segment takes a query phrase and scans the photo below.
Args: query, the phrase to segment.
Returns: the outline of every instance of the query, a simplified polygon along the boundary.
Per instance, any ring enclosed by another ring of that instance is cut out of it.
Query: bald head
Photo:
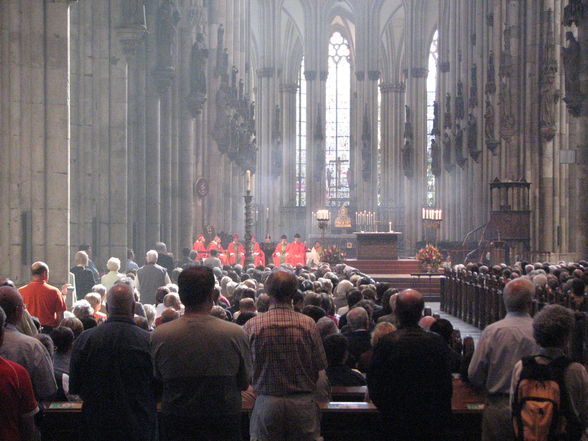
[[[535,288],[532,282],[526,278],[521,277],[508,282],[503,291],[503,299],[507,312],[528,312],[529,305],[535,292]]]
[[[6,323],[15,324],[19,322],[22,316],[22,313],[24,309],[24,304],[21,295],[15,288],[8,286],[0,287],[0,306],[4,311],[6,315]]]
[[[348,312],[347,316],[347,320],[352,330],[367,329],[369,320],[367,311],[362,307],[355,307]]]
[[[32,279],[37,279],[44,280],[48,279],[48,277],[49,269],[47,264],[41,261],[37,261],[32,264],[31,269],[31,273]]]
[[[296,277],[293,273],[284,271],[276,271],[271,274],[267,280],[268,290],[268,294],[274,299],[279,302],[289,302],[296,292],[298,285],[298,281]]]
[[[405,327],[408,326],[417,326],[422,314],[424,307],[424,300],[420,292],[410,289],[408,289],[403,291],[398,295],[396,303],[396,314],[401,326]]]
[[[110,289],[107,296],[107,312],[109,316],[119,316],[132,318],[134,314],[135,301],[133,291],[127,284],[117,284]]]

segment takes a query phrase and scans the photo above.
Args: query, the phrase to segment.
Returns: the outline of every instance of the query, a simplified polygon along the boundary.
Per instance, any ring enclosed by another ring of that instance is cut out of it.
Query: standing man
[[[158,258],[158,252],[154,250],[149,250],[146,254],[145,265],[138,269],[135,284],[137,289],[140,293],[142,303],[152,304],[156,304],[156,294],[159,287],[169,284],[171,281],[165,268],[157,264]]]
[[[84,244],[79,246],[79,250],[77,251],[83,251],[87,254],[88,258],[88,262],[87,266],[90,271],[92,272],[94,280],[95,283],[99,283],[100,279],[100,275],[96,265],[93,261],[92,258],[93,253],[92,250],[91,246],[87,244]],[[80,297],[83,298],[83,296]]]
[[[533,321],[528,312],[534,291],[534,284],[526,278],[518,278],[509,282],[505,287],[503,293],[503,299],[507,312],[505,318],[486,327],[482,333],[479,342],[469,366],[468,373],[469,380],[476,386],[483,388],[488,392],[482,423],[482,441],[509,441],[515,439],[511,417],[509,399],[510,385],[513,369],[516,363],[524,357],[536,354],[539,349],[533,337]]]
[[[251,319],[245,324],[244,329],[249,337],[253,358],[253,388],[257,396],[251,418],[250,429],[251,439],[259,441],[320,440],[320,411],[313,397],[320,371],[326,369],[327,361],[320,336],[313,319],[305,315],[295,312],[292,307],[292,299],[298,288],[297,276],[289,272],[277,271],[270,275],[267,281],[270,306],[267,312]]]
[[[175,266],[173,258],[167,251],[167,245],[163,242],[156,242],[155,249],[158,253],[158,264],[166,269],[169,275]]]
[[[0,288],[0,306],[7,316],[3,341],[0,351],[0,356],[24,367],[28,372],[31,378],[35,395],[39,400],[48,399],[57,391],[57,387],[53,371],[53,363],[50,355],[45,347],[38,339],[20,333],[16,328],[16,324],[20,322],[25,307],[21,295],[12,287],[4,286]]]
[[[383,440],[403,441],[445,440],[445,430],[452,417],[451,409],[452,381],[449,362],[449,349],[440,336],[421,329],[418,325],[424,306],[423,296],[416,290],[408,289],[399,294],[396,306],[399,327],[396,332],[382,336],[374,349],[367,377],[369,395],[383,416]]]
[[[39,410],[34,395],[30,376],[24,367],[0,356],[0,422],[0,439],[5,440],[14,440],[31,441],[35,439],[35,429],[34,416]],[[2,308],[0,306],[0,347],[2,346],[6,316]]]
[[[70,393],[80,395],[83,400],[83,425],[81,432],[86,440],[95,441],[117,440],[140,441],[150,441],[155,439],[156,431],[156,405],[155,386],[149,347],[150,340],[149,333],[138,327],[133,320],[135,304],[133,292],[129,286],[121,283],[114,286],[109,292],[107,298],[108,319],[102,325],[83,332],[77,339],[72,353],[70,367]]]
[[[195,250],[198,254],[197,253],[197,258],[194,260],[199,260],[201,261],[207,257],[208,257],[205,244],[205,238],[202,234],[198,234],[197,238],[193,245],[193,250]]]
[[[287,238],[286,234],[281,236],[281,241],[278,243],[272,256],[273,265],[278,266],[282,265],[286,263],[288,243],[287,242]]]
[[[44,333],[50,333],[53,328],[58,326],[63,318],[64,312],[67,308],[63,297],[59,289],[47,283],[49,276],[49,268],[44,262],[38,261],[31,265],[31,279],[30,283],[20,288],[19,291],[28,310],[31,315],[38,317]]]
[[[303,241],[302,243],[300,234],[296,233],[294,236],[294,241],[287,246],[287,255],[286,262],[294,267],[299,264],[303,266],[306,264],[306,245]]]
[[[162,440],[177,441],[238,441],[242,439],[240,426],[241,396],[240,392],[248,388],[251,365],[248,340],[240,326],[209,315],[213,305],[215,280],[212,270],[205,266],[186,268],[180,275],[178,281],[180,298],[185,307],[185,314],[178,319],[161,325],[152,334],[151,351],[156,378],[163,382],[162,412]]]
[[[238,234],[233,234],[233,240],[227,248],[228,257],[228,261],[230,265],[240,264],[242,266],[244,265],[245,255],[245,250],[243,245],[239,242],[239,238]]]

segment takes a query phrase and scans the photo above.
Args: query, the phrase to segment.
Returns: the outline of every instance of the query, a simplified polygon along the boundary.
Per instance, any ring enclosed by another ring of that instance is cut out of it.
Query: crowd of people
[[[241,440],[241,403],[254,401],[250,424],[251,440],[321,440],[319,402],[329,402],[331,386],[367,386],[369,397],[382,413],[382,438],[400,440],[442,439],[451,422],[452,374],[458,374],[489,393],[483,419],[483,440],[515,440],[511,414],[516,402],[519,379],[527,374],[520,359],[536,355],[542,365],[571,354],[570,342],[577,345],[578,321],[586,320],[585,280],[588,276],[588,265],[527,265],[487,267],[473,264],[458,270],[493,273],[508,280],[503,295],[507,317],[485,328],[471,360],[461,357],[450,321],[426,312],[423,296],[416,290],[399,291],[347,265],[291,263],[297,252],[306,253],[306,246],[297,238],[289,245],[286,238],[274,251],[282,256],[272,262],[244,265],[244,250],[236,237],[226,249],[196,240],[193,251],[176,263],[162,242],[146,253],[143,266],[138,266],[131,251],[123,274],[119,258],[109,258],[104,274],[99,273],[86,246],[75,255],[75,283],[58,289],[49,284],[49,267],[43,262],[32,263],[30,282],[17,290],[9,279],[0,280],[0,416],[0,440],[35,440],[35,417],[44,401],[83,401],[82,439],[177,440]],[[580,358],[566,363],[565,382],[570,411],[583,431],[588,423],[588,376]],[[575,312],[557,305],[547,306],[532,319],[527,308],[532,297],[546,289],[577,296]],[[161,419],[158,427],[156,405],[161,401]],[[79,299],[68,307],[68,295]]]

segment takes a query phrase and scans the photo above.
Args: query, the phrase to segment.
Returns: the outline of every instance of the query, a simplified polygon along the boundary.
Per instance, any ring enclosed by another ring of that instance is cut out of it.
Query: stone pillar
[[[578,22],[577,31],[577,40],[580,46],[582,55],[580,59],[579,76],[581,99],[577,112],[572,113],[569,120],[570,148],[577,149],[578,159],[578,185],[579,209],[577,215],[578,222],[579,244],[577,251],[578,257],[585,258],[588,256],[588,192],[584,189],[588,188],[588,92],[588,56],[586,56],[586,51],[588,47],[588,4],[584,0],[584,17]],[[572,72],[566,71],[565,75],[570,75]]]
[[[44,77],[45,95],[45,162],[44,166],[45,174],[44,190],[45,210],[44,255],[34,257],[45,258],[51,270],[51,283],[58,284],[68,281],[70,234],[70,110],[69,106],[70,98],[69,75],[70,68],[69,55],[69,0],[56,1],[45,1],[45,48],[46,52]]]

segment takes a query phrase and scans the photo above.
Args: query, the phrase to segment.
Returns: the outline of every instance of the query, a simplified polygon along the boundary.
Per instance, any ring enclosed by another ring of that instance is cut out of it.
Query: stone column
[[[145,251],[144,246],[145,220],[145,172],[144,168],[145,160],[144,145],[145,139],[144,90],[144,72],[142,68],[144,64],[146,24],[143,16],[135,17],[127,17],[123,16],[122,21],[116,32],[119,38],[121,49],[126,58],[127,66],[127,154],[130,159],[127,163],[126,174],[127,199],[126,208],[126,216],[127,247],[134,249],[137,258],[141,258]],[[120,260],[126,262],[126,252]]]
[[[45,251],[44,256],[51,270],[51,282],[57,285],[68,280],[69,261],[70,203],[70,112],[69,103],[70,99],[69,76],[70,65],[69,60],[69,0],[57,1],[45,1],[45,48],[46,52],[44,77],[45,93],[45,167],[45,222],[44,229]]]
[[[572,109],[572,113],[569,120],[570,148],[577,149],[578,159],[578,182],[579,208],[577,216],[578,222],[579,245],[577,251],[578,257],[585,258],[588,256],[588,193],[586,189],[588,185],[588,67],[588,56],[586,56],[586,50],[588,47],[588,4],[584,0],[584,16],[579,20],[577,28],[577,40],[580,46],[582,55],[580,59],[579,74],[579,95],[576,109]],[[572,94],[566,91],[566,97],[573,98]],[[571,75],[574,73],[566,70],[565,75]]]

